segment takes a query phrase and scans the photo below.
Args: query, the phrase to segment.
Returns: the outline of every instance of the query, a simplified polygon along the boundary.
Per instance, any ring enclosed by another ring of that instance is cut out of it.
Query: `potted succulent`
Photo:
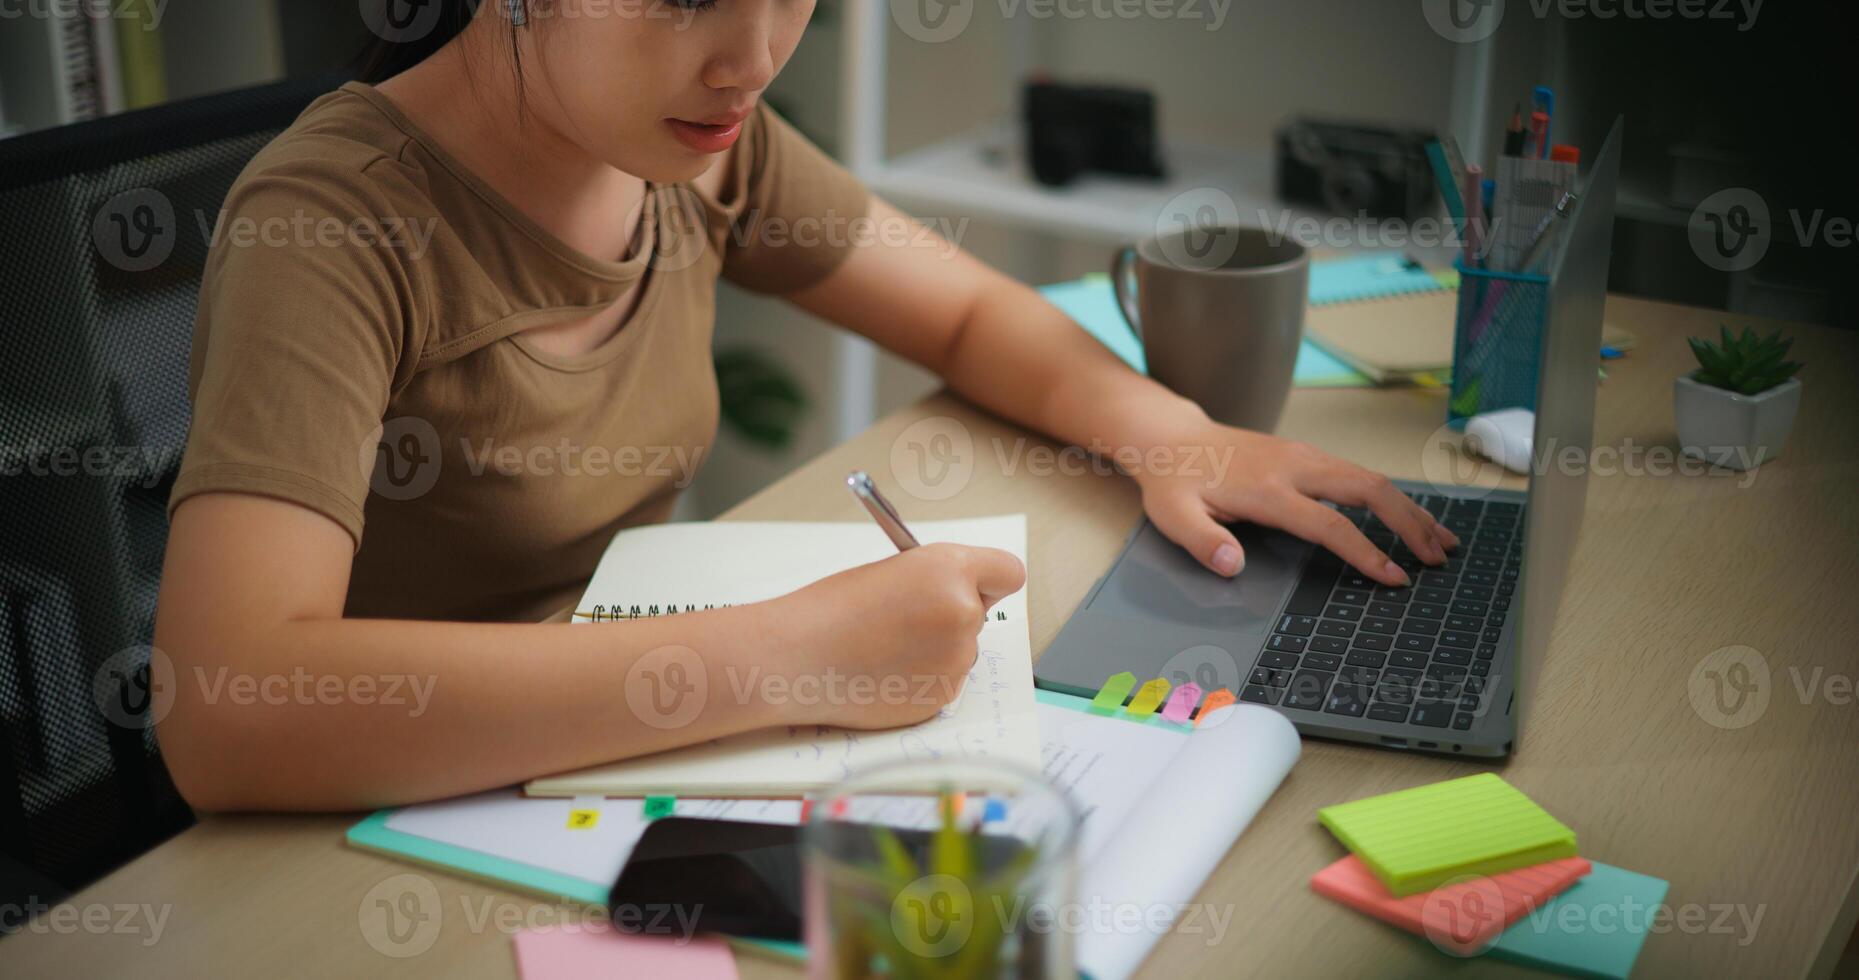
[[[1747,326],[1740,335],[1734,335],[1722,326],[1720,343],[1690,337],[1689,342],[1700,368],[1676,379],[1674,393],[1677,434],[1683,453],[1732,469],[1747,471],[1780,454],[1794,420],[1801,396],[1802,383],[1794,377],[1801,364],[1785,359],[1792,342],[1775,333],[1760,338]]]

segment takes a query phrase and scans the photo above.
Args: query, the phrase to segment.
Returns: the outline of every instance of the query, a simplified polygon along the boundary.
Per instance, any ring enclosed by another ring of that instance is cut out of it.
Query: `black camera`
[[[1028,159],[1035,179],[1048,186],[1064,186],[1086,171],[1152,178],[1164,177],[1157,137],[1155,99],[1150,92],[1120,87],[1065,85],[1044,80],[1027,82],[1023,94]]]
[[[1397,218],[1412,221],[1429,214],[1437,191],[1431,179],[1425,148],[1435,134],[1418,130],[1394,130],[1308,120],[1292,120],[1276,132],[1276,193],[1282,201],[1316,206],[1343,217],[1364,213],[1373,218]]]

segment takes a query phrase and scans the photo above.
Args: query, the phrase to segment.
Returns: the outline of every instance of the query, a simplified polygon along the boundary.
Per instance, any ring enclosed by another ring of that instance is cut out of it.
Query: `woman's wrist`
[[[815,694],[830,691],[830,672],[845,669],[838,661],[832,636],[835,617],[803,589],[768,600],[732,608],[740,617],[726,627],[739,642],[731,645],[743,655],[734,658],[735,681],[730,696],[745,696],[750,703],[744,706],[758,724],[754,726],[832,724],[831,698]]]
[[[1192,438],[1212,423],[1199,405],[1152,380],[1129,372],[1118,372],[1095,382],[1071,385],[1054,400],[1054,425],[1047,430],[1052,434],[1095,451],[1146,453],[1150,448],[1175,445]]]

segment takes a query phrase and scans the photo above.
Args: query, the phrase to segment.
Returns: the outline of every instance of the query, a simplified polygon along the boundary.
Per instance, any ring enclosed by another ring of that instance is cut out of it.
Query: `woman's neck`
[[[421,63],[375,87],[447,151],[529,217],[570,246],[600,261],[616,261],[625,256],[634,236],[644,197],[644,181],[590,156],[555,125],[547,83],[534,68],[527,65],[525,99],[519,107],[516,77],[508,51],[485,50],[492,38],[485,29],[502,26],[494,17],[491,23],[474,23],[452,42]]]

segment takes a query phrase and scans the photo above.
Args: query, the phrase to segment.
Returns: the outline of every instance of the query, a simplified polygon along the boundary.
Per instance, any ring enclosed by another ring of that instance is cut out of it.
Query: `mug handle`
[[[1131,277],[1131,267],[1136,257],[1136,246],[1124,245],[1112,257],[1109,273],[1117,307],[1124,321],[1140,344],[1143,340],[1139,314],[1136,306],[1133,286],[1125,286]]]

